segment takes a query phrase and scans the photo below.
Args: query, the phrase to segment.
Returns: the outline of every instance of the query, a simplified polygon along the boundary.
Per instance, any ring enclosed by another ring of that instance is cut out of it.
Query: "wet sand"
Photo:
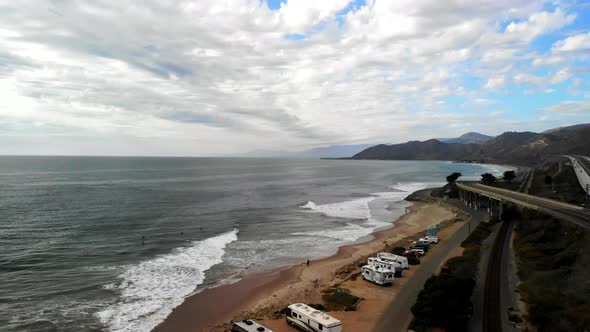
[[[205,290],[186,299],[184,303],[175,309],[169,317],[153,331],[159,332],[166,331],[229,331],[229,321],[247,318],[254,318],[279,331],[291,331],[284,323],[284,316],[279,312],[289,304],[298,302],[311,303],[322,303],[322,290],[338,283],[355,295],[363,298],[356,311],[333,311],[329,314],[343,321],[346,331],[369,331],[373,323],[395,296],[397,291],[412,274],[412,269],[404,271],[404,277],[396,279],[392,287],[383,288],[358,278],[354,280],[349,279],[352,274],[361,271],[357,266],[369,256],[377,252],[397,246],[408,246],[411,240],[420,236],[429,225],[440,224],[444,227],[439,233],[441,240],[455,232],[463,223],[464,219],[458,218],[456,212],[434,203],[416,203],[407,214],[394,222],[395,227],[373,233],[374,239],[366,242],[342,246],[333,256],[311,261],[309,266],[304,262],[298,264],[248,276],[233,284]]]

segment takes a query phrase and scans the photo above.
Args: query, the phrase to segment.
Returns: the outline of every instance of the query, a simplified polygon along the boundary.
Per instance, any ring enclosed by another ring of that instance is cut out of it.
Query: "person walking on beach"
[[[306,265],[307,264],[308,267],[310,263],[310,261],[308,258]]]

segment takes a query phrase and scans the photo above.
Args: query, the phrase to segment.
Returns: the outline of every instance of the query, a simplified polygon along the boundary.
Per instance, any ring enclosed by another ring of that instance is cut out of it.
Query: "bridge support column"
[[[502,221],[503,209],[503,205],[500,201],[499,206],[499,220]]]

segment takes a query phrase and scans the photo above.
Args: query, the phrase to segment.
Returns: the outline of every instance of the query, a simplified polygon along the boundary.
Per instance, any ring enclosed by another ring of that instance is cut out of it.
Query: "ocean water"
[[[150,331],[188,296],[205,288],[236,281],[247,273],[333,254],[340,245],[363,240],[376,229],[387,227],[404,212],[409,203],[403,200],[409,193],[422,188],[441,185],[450,172],[459,171],[467,178],[476,178],[483,172],[501,173],[506,169],[500,166],[427,161],[284,160],[276,159],[54,157],[0,157],[0,331]]]

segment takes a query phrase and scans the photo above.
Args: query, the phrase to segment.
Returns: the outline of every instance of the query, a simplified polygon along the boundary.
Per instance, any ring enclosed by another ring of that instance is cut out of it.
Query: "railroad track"
[[[483,306],[482,329],[483,332],[502,332],[502,317],[500,296],[501,278],[502,255],[509,228],[509,222],[503,222],[494,241],[487,267],[487,274],[484,286],[484,297]]]

